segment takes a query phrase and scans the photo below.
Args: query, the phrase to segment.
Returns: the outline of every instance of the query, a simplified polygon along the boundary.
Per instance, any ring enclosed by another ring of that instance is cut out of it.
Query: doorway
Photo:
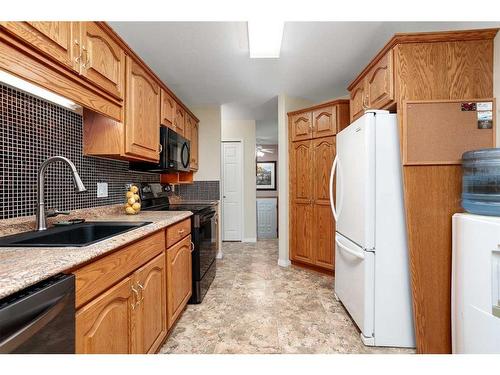
[[[241,141],[223,141],[222,144],[222,233],[222,241],[242,241],[243,215],[243,149]]]
[[[272,197],[268,198],[257,198],[257,239],[276,239],[278,236],[277,216],[278,202],[277,198]]]

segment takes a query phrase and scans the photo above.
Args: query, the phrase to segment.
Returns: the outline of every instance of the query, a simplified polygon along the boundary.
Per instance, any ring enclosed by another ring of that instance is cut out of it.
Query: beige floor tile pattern
[[[218,261],[217,276],[201,305],[189,305],[160,352],[165,353],[236,353],[240,354],[269,353],[413,353],[413,350],[392,348],[370,348],[363,345],[359,337],[359,332],[351,320],[343,306],[333,298],[333,277],[294,267],[285,268],[277,266],[278,246],[276,239],[253,243],[223,243],[224,259]]]

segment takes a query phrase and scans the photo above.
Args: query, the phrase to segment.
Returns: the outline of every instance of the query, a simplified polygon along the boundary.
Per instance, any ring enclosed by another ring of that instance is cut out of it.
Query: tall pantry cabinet
[[[289,131],[290,233],[290,258],[293,264],[330,272],[334,271],[334,240],[335,224],[330,207],[329,194],[329,181],[332,164],[336,153],[335,144],[336,134],[349,124],[349,100],[335,100],[312,107],[288,113]]]

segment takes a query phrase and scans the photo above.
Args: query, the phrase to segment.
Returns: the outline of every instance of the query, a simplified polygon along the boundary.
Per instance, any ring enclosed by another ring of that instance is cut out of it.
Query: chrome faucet
[[[38,182],[37,187],[37,199],[36,222],[36,231],[42,231],[47,229],[47,216],[45,211],[44,194],[45,182],[44,178],[46,169],[51,163],[59,161],[65,162],[71,169],[76,192],[85,192],[86,189],[78,173],[74,164],[67,158],[60,156],[55,156],[49,158],[43,162],[38,171],[37,178]],[[67,214],[64,212],[53,210],[50,216],[55,216],[58,214]]]

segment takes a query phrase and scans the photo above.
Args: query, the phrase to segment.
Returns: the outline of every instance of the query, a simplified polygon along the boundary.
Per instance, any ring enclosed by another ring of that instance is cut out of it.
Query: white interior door
[[[242,209],[243,205],[242,180],[243,167],[242,154],[242,146],[241,142],[222,142],[222,155],[223,161],[222,174],[222,231],[223,241],[242,241]]]
[[[257,235],[259,239],[272,239],[277,238],[277,198],[257,198]]]

